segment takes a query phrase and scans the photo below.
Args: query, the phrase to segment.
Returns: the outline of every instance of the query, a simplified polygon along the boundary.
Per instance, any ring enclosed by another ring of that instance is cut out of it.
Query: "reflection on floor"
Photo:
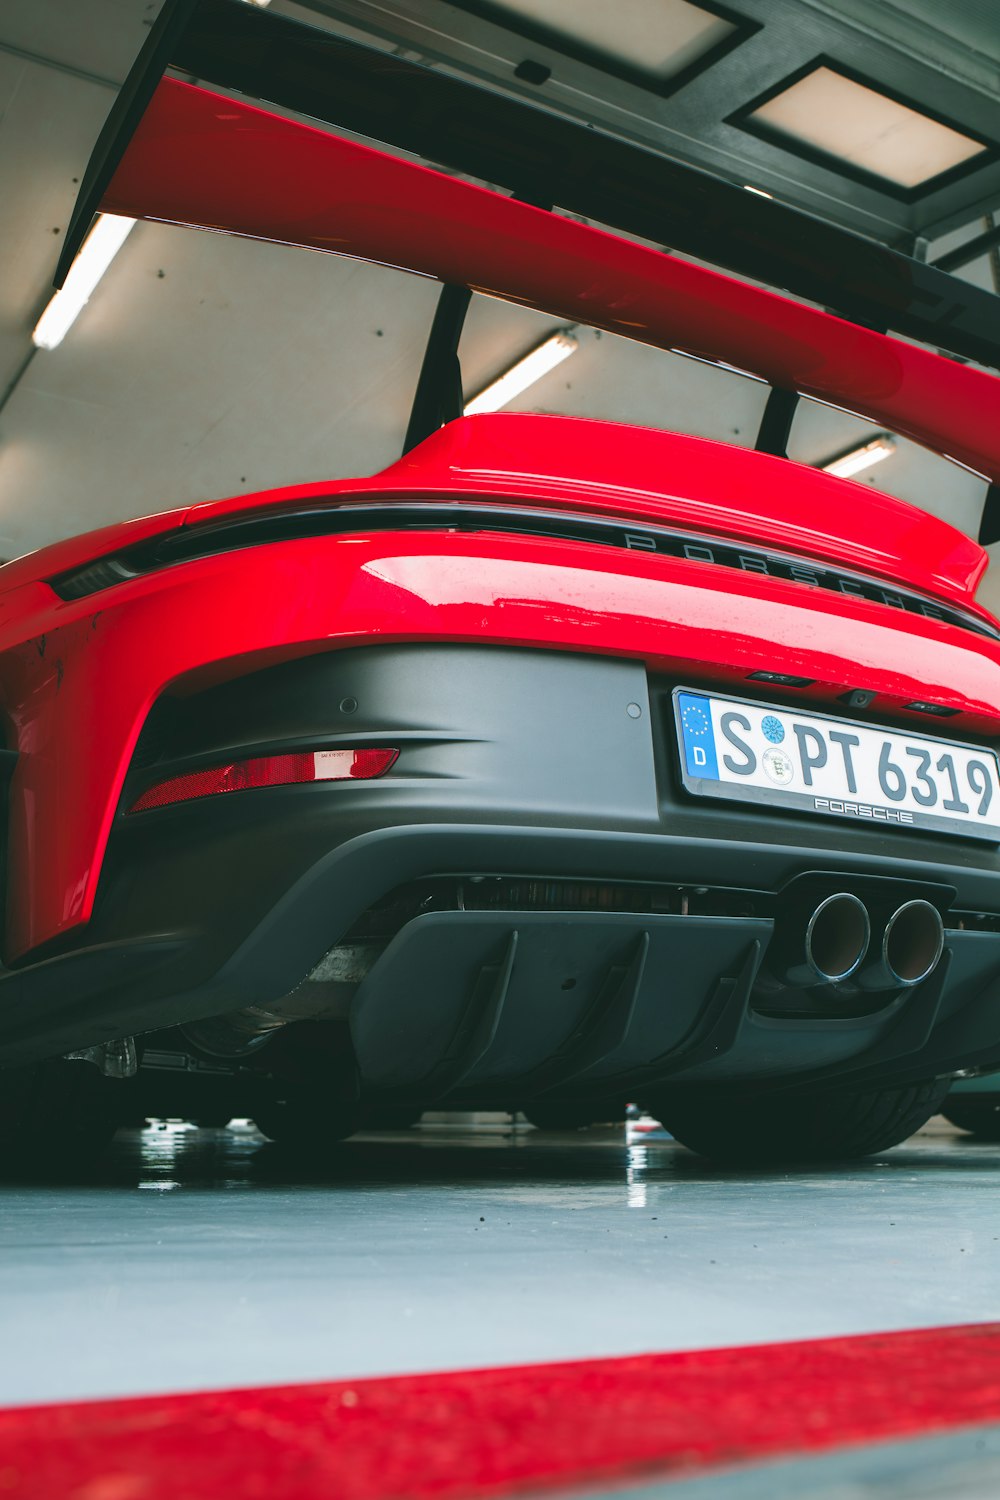
[[[632,1143],[610,1128],[557,1137],[507,1126],[474,1131],[427,1124],[398,1135],[360,1137],[311,1162],[291,1160],[247,1126],[209,1132],[178,1125],[122,1133],[103,1162],[83,1181],[8,1180],[0,1184],[0,1405],[92,1396],[297,1381],[694,1348],[1000,1319],[999,1147],[981,1146],[938,1121],[906,1145],[851,1169],[737,1174],[711,1168],[670,1141],[649,1137]]]
[[[864,1445],[805,1459],[793,1459],[740,1467],[692,1478],[589,1492],[588,1500],[668,1500],[995,1500],[1000,1491],[1000,1429],[990,1425],[913,1441]]]

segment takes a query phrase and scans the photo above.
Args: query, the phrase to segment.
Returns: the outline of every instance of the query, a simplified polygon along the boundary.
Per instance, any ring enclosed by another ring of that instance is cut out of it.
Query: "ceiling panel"
[[[989,68],[944,26],[933,34],[929,23],[920,20],[921,48],[907,47],[905,25],[899,18],[894,30],[880,29],[880,0],[855,0],[850,16],[821,0],[737,0],[720,11],[745,23],[734,43],[706,69],[695,70],[678,90],[659,92],[621,73],[610,55],[562,42],[556,33],[539,30],[526,42],[522,14],[507,26],[495,0],[317,0],[300,0],[301,11],[403,46],[414,55],[595,123],[737,182],[762,188],[786,201],[887,243],[910,249],[917,240],[967,221],[987,203],[1000,201],[1000,161],[988,155],[960,182],[945,179],[917,202],[907,202],[887,183],[839,170],[836,162],[805,161],[772,141],[750,136],[731,117],[821,59],[874,80],[888,93],[940,114],[958,131],[989,138],[997,125],[996,94]],[[620,27],[622,7],[604,6],[604,14]],[[547,15],[545,0],[535,0],[534,15]],[[993,25],[1000,37],[1000,6]]]
[[[540,39],[602,65],[634,74],[645,85],[657,89],[681,76],[688,77],[701,64],[709,63],[741,39],[747,27],[734,12],[721,12],[683,0],[630,0],[625,6],[611,6],[604,0],[469,0],[469,7],[521,31],[529,39]]]
[[[984,143],[823,63],[810,68],[806,74],[740,113],[741,124],[778,137],[778,143],[808,148],[821,153],[832,161],[885,180],[897,188],[915,190],[956,169],[973,166],[990,148]]]

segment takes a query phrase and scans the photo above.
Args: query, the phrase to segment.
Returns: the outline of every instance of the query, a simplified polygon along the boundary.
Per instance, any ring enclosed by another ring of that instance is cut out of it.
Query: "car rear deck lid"
[[[983,548],[965,533],[921,509],[850,480],[837,479],[805,465],[710,440],[609,422],[524,414],[496,414],[453,421],[376,478],[387,489],[450,491],[453,497],[507,494],[576,510],[598,510],[652,522],[676,524],[852,567],[922,590],[969,602],[989,560]]]
[[[845,567],[968,606],[988,562],[986,551],[967,535],[925,511],[851,481],[838,479],[797,463],[703,439],[608,422],[524,414],[492,414],[453,421],[387,469],[370,477],[304,485],[234,497],[114,526],[43,549],[0,569],[0,593],[116,553],[150,537],[283,507],[426,498],[458,504],[486,500],[581,514],[605,515],[682,528]]]

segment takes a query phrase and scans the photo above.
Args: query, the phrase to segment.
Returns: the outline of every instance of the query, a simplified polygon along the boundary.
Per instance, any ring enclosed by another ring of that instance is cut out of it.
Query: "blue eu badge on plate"
[[[718,779],[718,768],[710,704],[706,698],[694,694],[680,693],[678,698],[682,736],[684,746],[687,772],[690,776]]]

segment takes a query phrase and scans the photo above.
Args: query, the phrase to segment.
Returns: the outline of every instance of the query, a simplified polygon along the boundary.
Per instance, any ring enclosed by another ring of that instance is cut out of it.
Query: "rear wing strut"
[[[740,370],[785,391],[829,402],[900,432],[1000,483],[999,384],[993,377],[874,330],[885,326],[985,364],[1000,361],[1000,299],[919,262],[649,152],[547,112],[233,0],[168,0],[105,126],[85,177],[58,273],[61,280],[98,209],[271,240],[379,262]],[[162,75],[170,65],[500,183],[520,201]],[[533,206],[542,200],[596,218],[835,307],[838,317]]]

